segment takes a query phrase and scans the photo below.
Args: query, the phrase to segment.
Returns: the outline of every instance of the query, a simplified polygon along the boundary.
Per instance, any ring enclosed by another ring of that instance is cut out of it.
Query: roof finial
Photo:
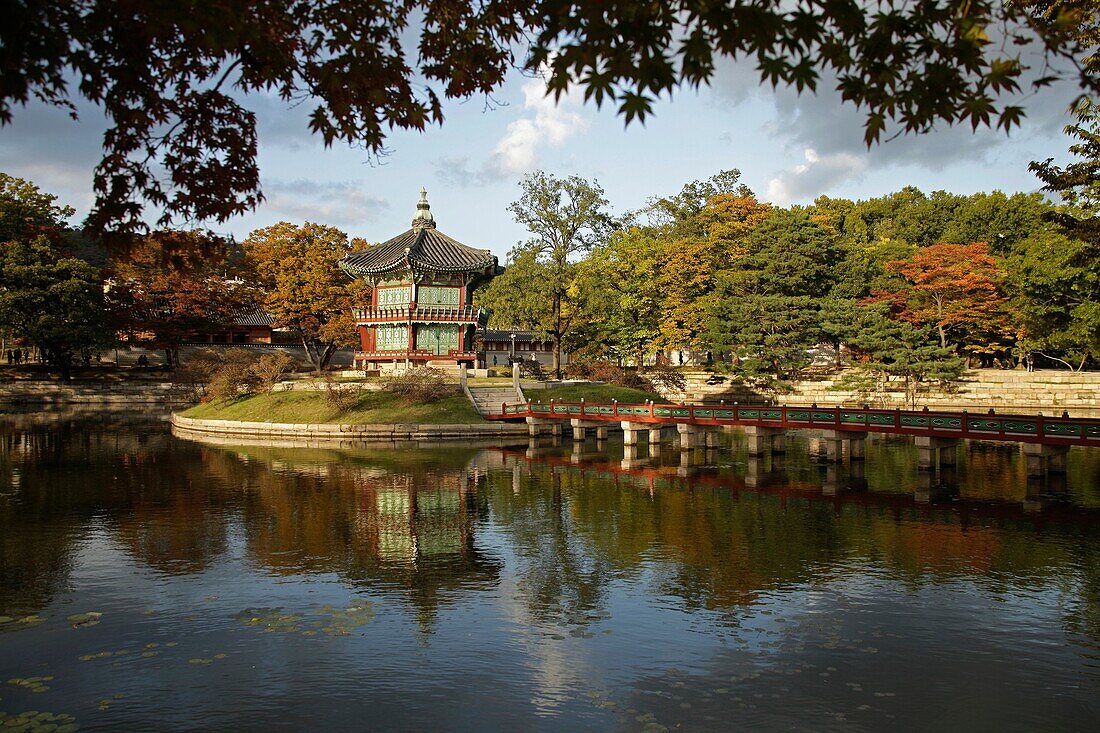
[[[430,206],[427,200],[427,193],[426,189],[422,187],[420,191],[420,198],[417,204],[417,210],[412,223],[413,228],[435,228],[435,222],[430,210]]]

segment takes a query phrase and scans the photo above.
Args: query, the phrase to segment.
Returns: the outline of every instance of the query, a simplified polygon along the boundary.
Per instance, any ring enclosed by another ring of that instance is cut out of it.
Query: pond
[[[920,473],[915,448],[903,438],[869,440],[865,465],[829,466],[814,435],[791,436],[785,458],[750,459],[739,434],[724,435],[719,451],[626,451],[620,443],[314,448],[206,444],[174,436],[163,422],[0,417],[0,722],[19,730],[686,730],[1100,730],[1100,450],[1073,449],[1065,475],[1029,481],[1018,445],[966,443],[955,468]]]

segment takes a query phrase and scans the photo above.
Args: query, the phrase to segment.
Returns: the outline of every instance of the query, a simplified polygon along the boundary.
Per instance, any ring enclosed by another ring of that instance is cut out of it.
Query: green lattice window
[[[417,300],[418,305],[425,305],[429,306],[433,305],[456,306],[460,305],[460,289],[456,287],[426,286],[419,286]]]
[[[408,326],[395,324],[384,324],[376,326],[376,349],[379,351],[405,351],[408,347]]]
[[[459,349],[459,330],[456,326],[447,324],[425,324],[417,327],[416,340],[417,350],[422,350],[438,355],[447,355],[450,349]]]
[[[398,287],[384,287],[378,289],[378,307],[408,306],[411,300],[411,286],[400,286]]]

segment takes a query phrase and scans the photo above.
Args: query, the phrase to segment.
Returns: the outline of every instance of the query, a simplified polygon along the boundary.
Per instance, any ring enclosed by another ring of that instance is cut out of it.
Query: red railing
[[[353,357],[357,360],[378,360],[389,361],[396,360],[401,361],[408,359],[417,361],[445,359],[450,360],[476,360],[478,356],[477,352],[451,349],[445,354],[437,354],[433,351],[427,350],[407,350],[389,351],[355,352]]]
[[[502,404],[501,413],[485,417],[496,420],[525,418],[551,419],[582,419],[588,421],[627,422],[643,424],[692,424],[704,426],[740,425],[794,429],[823,429],[847,432],[868,432],[1100,447],[1100,419],[1028,415],[969,412],[912,411],[863,408],[803,406],[743,406],[647,403],[642,405],[550,402],[546,404],[530,402],[517,404]]]
[[[475,306],[432,306],[411,304],[407,306],[389,306],[352,308],[353,315],[358,325],[368,325],[376,323],[405,322],[448,322],[477,323],[481,309]]]

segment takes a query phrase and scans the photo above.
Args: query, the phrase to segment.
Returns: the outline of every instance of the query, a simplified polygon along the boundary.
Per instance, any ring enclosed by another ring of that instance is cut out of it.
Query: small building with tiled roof
[[[352,309],[362,346],[355,356],[356,367],[369,368],[382,364],[444,362],[474,366],[478,357],[474,346],[475,331],[488,320],[488,313],[472,304],[474,288],[493,278],[500,270],[497,259],[489,250],[472,248],[438,231],[427,200],[426,191],[422,189],[411,229],[382,243],[349,255],[340,261],[340,266],[348,275],[365,280],[371,285],[370,301]]]

